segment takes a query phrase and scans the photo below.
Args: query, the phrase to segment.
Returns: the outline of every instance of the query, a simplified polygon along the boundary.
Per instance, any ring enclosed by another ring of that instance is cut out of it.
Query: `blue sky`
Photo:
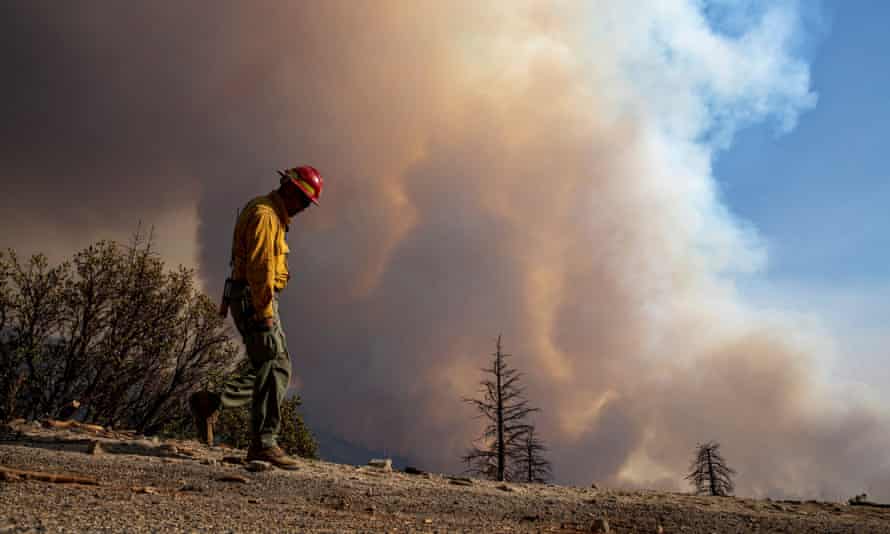
[[[890,278],[886,272],[890,261],[890,172],[888,166],[890,127],[890,34],[886,33],[890,16],[890,3],[871,1],[825,3],[818,38],[808,49],[813,89],[818,95],[817,105],[801,115],[794,131],[778,136],[774,124],[759,124],[739,132],[730,148],[717,156],[713,172],[721,188],[724,200],[734,214],[754,225],[767,244],[770,258],[765,273],[743,288],[759,299],[776,301],[822,316],[831,330],[838,334],[841,352],[870,353],[861,362],[851,363],[848,357],[843,375],[875,384],[890,377],[881,332],[890,321]]]

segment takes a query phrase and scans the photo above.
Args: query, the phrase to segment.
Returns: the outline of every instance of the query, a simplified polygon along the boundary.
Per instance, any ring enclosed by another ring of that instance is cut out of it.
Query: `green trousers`
[[[230,309],[236,326],[245,344],[248,360],[240,369],[224,383],[221,394],[222,408],[251,405],[251,431],[253,442],[265,448],[276,446],[281,424],[281,405],[288,388],[291,370],[291,363],[279,317],[277,294],[274,299],[275,324],[269,331],[263,331],[254,320],[254,310],[248,286],[234,288],[230,297]]]

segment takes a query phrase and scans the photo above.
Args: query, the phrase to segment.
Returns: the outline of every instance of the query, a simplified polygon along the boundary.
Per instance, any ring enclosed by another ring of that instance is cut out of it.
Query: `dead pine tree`
[[[503,481],[514,473],[510,466],[517,456],[524,436],[529,432],[530,425],[525,422],[525,417],[539,409],[529,407],[519,383],[521,373],[507,366],[506,359],[511,355],[503,353],[500,334],[490,367],[481,370],[489,376],[480,382],[482,399],[462,399],[476,407],[479,412],[479,417],[488,421],[480,439],[482,446],[474,445],[462,458],[468,465],[467,473],[483,476],[494,480]]]
[[[543,455],[549,450],[537,434],[535,427],[531,424],[528,430],[521,440],[519,449],[517,451],[513,479],[531,483],[545,483],[549,481],[552,475],[552,465]]]
[[[694,487],[697,494],[708,494],[714,496],[726,496],[732,493],[735,487],[731,477],[737,473],[727,465],[719,450],[720,446],[717,442],[711,441],[698,446],[693,460],[690,466],[690,473],[685,477]]]

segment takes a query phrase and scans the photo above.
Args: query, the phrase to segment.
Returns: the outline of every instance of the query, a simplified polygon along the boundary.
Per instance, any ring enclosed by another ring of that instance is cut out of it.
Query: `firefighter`
[[[291,372],[291,363],[285,337],[278,315],[278,295],[286,286],[290,277],[287,262],[289,248],[285,239],[291,218],[318,202],[323,188],[323,180],[318,171],[309,165],[279,171],[280,187],[269,194],[252,199],[240,213],[235,226],[232,247],[232,272],[225,292],[222,313],[229,309],[246,348],[248,363],[226,381],[219,393],[203,391],[193,394],[189,400],[200,440],[213,444],[213,425],[221,408],[251,405],[251,442],[246,460],[263,460],[283,469],[296,468],[296,460],[286,455],[277,442],[281,421],[281,404],[287,391]]]

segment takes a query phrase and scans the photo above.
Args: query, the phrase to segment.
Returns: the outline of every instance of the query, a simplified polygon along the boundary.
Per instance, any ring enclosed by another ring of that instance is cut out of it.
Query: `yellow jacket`
[[[276,190],[266,195],[252,199],[241,212],[235,225],[232,250],[232,260],[233,264],[232,279],[248,282],[257,319],[274,317],[272,302],[274,297],[274,292],[284,289],[290,277],[287,264],[287,256],[289,252],[285,237],[290,219],[287,214],[283,200]]]

